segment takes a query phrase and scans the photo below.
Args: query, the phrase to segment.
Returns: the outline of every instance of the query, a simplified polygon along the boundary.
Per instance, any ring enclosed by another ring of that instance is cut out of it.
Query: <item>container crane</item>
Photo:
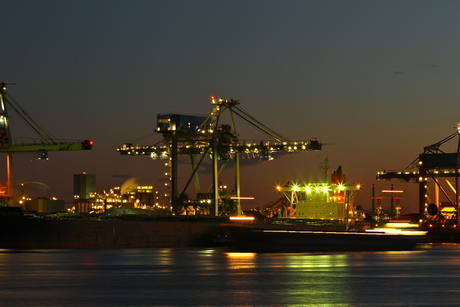
[[[94,142],[90,140],[74,141],[64,141],[55,139],[41,127],[27,114],[7,91],[7,86],[12,84],[1,83],[0,92],[0,153],[5,153],[6,157],[6,173],[7,181],[2,190],[0,188],[0,201],[14,205],[13,184],[13,153],[26,152],[35,152],[38,159],[48,159],[48,151],[91,150]],[[16,141],[11,137],[8,112],[8,107],[17,112],[25,121],[41,138],[29,142],[25,141]]]
[[[212,112],[206,116],[196,116],[176,114],[157,114],[157,132],[163,134],[163,140],[155,145],[141,146],[126,143],[116,149],[120,154],[134,156],[147,155],[155,159],[169,159],[168,165],[170,169],[171,195],[171,202],[174,212],[177,213],[180,207],[186,207],[188,201],[184,194],[193,179],[195,182],[197,194],[206,199],[197,199],[198,202],[210,202],[213,207],[210,211],[210,215],[233,214],[240,215],[241,209],[240,201],[241,197],[240,188],[241,184],[240,177],[240,157],[243,155],[249,158],[258,157],[263,160],[269,160],[273,159],[272,153],[285,152],[298,152],[316,150],[321,150],[322,144],[315,138],[305,141],[290,141],[261,123],[241,108],[238,100],[218,98],[211,95]],[[230,159],[234,160],[235,195],[230,196],[233,201],[226,207],[227,200],[219,188],[219,175]],[[268,141],[239,141],[235,123],[235,116],[237,116],[270,138]],[[212,160],[212,193],[200,193],[198,169],[206,155],[210,155]],[[189,155],[191,160],[192,173],[184,188],[179,193],[178,186],[178,155]],[[222,116],[226,110],[230,116],[231,124],[221,124]],[[201,155],[200,161],[196,160],[197,155]]]

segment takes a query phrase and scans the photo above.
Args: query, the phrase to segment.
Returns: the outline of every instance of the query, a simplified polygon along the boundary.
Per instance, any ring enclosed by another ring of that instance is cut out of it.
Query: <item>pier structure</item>
[[[395,217],[399,217],[401,213],[401,199],[403,198],[404,192],[403,190],[395,189],[395,185],[391,184],[389,189],[382,189],[380,194],[376,194],[376,184],[371,184],[372,198],[371,196],[372,203],[371,210],[371,214],[375,216],[379,219],[381,217],[385,215],[385,211],[383,207],[382,201],[385,199],[389,200],[390,205],[388,211],[388,216]]]
[[[149,156],[153,159],[166,159],[165,165],[169,168],[168,176],[170,184],[171,202],[172,209],[174,214],[182,214],[187,212],[187,208],[194,207],[194,212],[202,212],[207,215],[240,215],[242,211],[240,202],[241,198],[240,157],[257,158],[264,160],[273,160],[273,153],[288,152],[318,151],[322,149],[322,144],[315,138],[303,141],[292,141],[277,133],[257,120],[247,112],[241,108],[238,100],[218,98],[211,95],[212,111],[207,115],[201,116],[173,113],[157,115],[157,127],[156,132],[162,134],[163,140],[153,145],[138,145],[130,143],[126,143],[116,149],[120,154],[131,156]],[[268,139],[255,141],[240,140],[236,125],[236,118],[240,119],[262,134]],[[212,166],[212,185],[205,191],[201,188],[198,170],[207,156],[211,156]],[[230,160],[234,160],[234,192],[230,194],[226,193],[226,188],[221,185],[220,175]],[[185,185],[180,189],[178,181],[178,160],[180,156],[188,156],[190,160],[191,173]],[[195,200],[189,199],[186,192],[193,180],[197,196]],[[228,122],[224,122],[224,114],[227,115]]]
[[[426,146],[421,154],[403,170],[395,171],[382,171],[378,172],[376,178],[379,180],[386,180],[399,179],[407,181],[413,181],[418,184],[419,190],[419,211],[420,217],[424,219],[428,217],[432,219],[436,217],[442,212],[448,217],[453,227],[459,227],[459,221],[458,217],[460,164],[460,123],[458,123],[455,132],[436,143]],[[456,152],[446,152],[440,148],[453,139],[457,139]]]

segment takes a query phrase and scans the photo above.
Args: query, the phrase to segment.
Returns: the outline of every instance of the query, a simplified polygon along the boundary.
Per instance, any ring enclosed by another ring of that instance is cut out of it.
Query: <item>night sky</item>
[[[25,191],[31,195],[56,196],[71,202],[73,174],[84,172],[96,174],[98,192],[119,185],[134,176],[139,184],[162,188],[165,169],[162,161],[154,161],[147,157],[126,157],[116,152],[116,148],[127,142],[146,145],[157,143],[162,138],[155,130],[157,113],[180,113],[206,115],[211,111],[209,95],[239,100],[243,109],[278,133],[292,140],[307,140],[315,136],[325,144],[322,151],[277,155],[273,161],[244,160],[242,172],[243,196],[254,196],[255,200],[244,203],[247,208],[262,205],[279,197],[274,191],[274,185],[288,179],[299,181],[322,176],[321,162],[327,157],[333,172],[340,164],[350,184],[361,183],[364,187],[357,202],[370,210],[371,185],[376,182],[378,190],[387,189],[392,182],[397,189],[404,189],[403,212],[414,212],[417,207],[415,183],[375,181],[376,171],[403,169],[423,151],[423,147],[438,141],[454,132],[453,128],[460,120],[458,103],[460,96],[460,1],[270,1],[50,1],[20,1],[1,1],[2,48],[0,54],[0,81],[10,83],[9,92],[31,117],[58,139],[90,139],[96,141],[92,151],[50,152],[48,161],[37,161],[35,154],[18,154],[13,157],[15,182],[43,182],[51,188],[48,192]],[[13,138],[36,137],[10,110]],[[260,136],[240,128],[240,139],[257,140]],[[2,170],[0,180],[6,180]],[[189,176],[182,172],[181,180]]]

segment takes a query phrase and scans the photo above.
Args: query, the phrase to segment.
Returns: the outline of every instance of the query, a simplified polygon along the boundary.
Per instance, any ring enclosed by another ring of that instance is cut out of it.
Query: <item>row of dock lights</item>
[[[168,156],[167,151],[163,151],[159,152],[159,148],[155,147],[141,146],[135,146],[135,147],[130,144],[124,144],[122,148],[117,150],[127,151],[127,155],[144,155],[150,152],[150,157],[155,160],[159,158],[160,159],[166,159]],[[246,146],[245,153],[247,154],[253,153],[258,153],[261,151],[257,147],[260,143],[253,142],[255,143],[244,144],[245,148]],[[263,150],[264,155],[260,157],[266,160],[271,160],[273,159],[270,154],[270,152],[279,151],[272,146],[268,149]],[[288,146],[287,151],[296,151],[300,148],[297,146],[298,142],[294,142],[295,145],[293,147],[292,145]],[[302,144],[301,147],[302,150],[306,150],[308,145]],[[235,153],[234,147],[233,149],[232,147],[229,149],[230,153]],[[281,145],[283,146],[287,146],[287,142],[282,142]],[[193,147],[190,145],[186,145],[185,148],[189,149]]]
[[[309,185],[302,187],[298,185],[286,186],[277,185],[276,188],[277,191],[295,191],[316,192],[320,192],[339,191],[343,191],[347,189],[346,185],[340,184],[336,186],[318,185]],[[358,184],[352,189],[360,190],[361,186],[362,185]]]
[[[455,174],[456,172],[460,172],[460,169],[456,171],[443,170],[445,171],[440,172],[437,170],[433,171],[433,174],[441,174],[439,173],[446,174]],[[428,177],[425,177],[421,176],[415,179],[417,179],[417,182],[421,182],[428,181]],[[417,172],[396,172],[396,174],[402,174],[407,175],[411,174],[415,175],[419,173]],[[384,171],[376,173],[379,175],[383,175],[387,173]]]

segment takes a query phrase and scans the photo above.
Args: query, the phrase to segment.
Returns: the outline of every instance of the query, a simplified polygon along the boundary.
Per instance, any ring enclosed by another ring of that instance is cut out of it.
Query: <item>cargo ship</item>
[[[318,252],[408,250],[414,248],[420,243],[428,242],[427,231],[420,229],[419,224],[401,220],[387,221],[380,223],[375,220],[363,210],[361,206],[354,206],[355,195],[362,189],[359,184],[352,186],[346,184],[346,177],[340,166],[335,172],[322,181],[317,182],[297,183],[287,180],[285,184],[277,186],[277,190],[284,195],[279,202],[261,209],[271,212],[275,218],[270,219],[270,224],[234,225],[225,225],[223,234],[219,239],[222,245],[233,251],[248,252]]]

